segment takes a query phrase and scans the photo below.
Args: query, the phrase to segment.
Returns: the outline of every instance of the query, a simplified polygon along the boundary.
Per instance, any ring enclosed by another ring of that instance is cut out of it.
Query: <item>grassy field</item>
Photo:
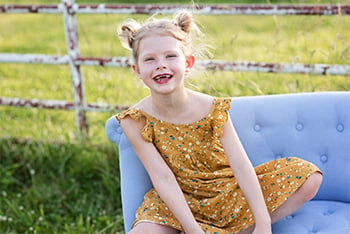
[[[78,140],[75,122],[75,113],[71,111],[64,111],[8,107],[0,106],[0,187],[0,233],[114,233],[123,231],[119,187],[119,176],[117,148],[107,141],[104,131],[104,123],[113,113],[87,113],[89,128],[87,139],[83,142]],[[207,42],[214,46],[213,54],[215,59],[225,60],[267,62],[300,63],[350,64],[350,23],[349,16],[200,16],[196,17],[207,37]],[[194,73],[193,77],[188,80],[187,87],[216,96],[231,96],[264,95],[283,93],[328,91],[350,91],[350,77],[289,74],[279,74],[207,71]],[[66,54],[66,48],[62,15],[0,14],[0,53],[26,53],[62,55]],[[0,96],[33,99],[73,100],[69,66],[14,64],[0,63]],[[148,91],[128,68],[98,67],[83,67],[84,86],[87,102],[131,105],[144,96],[148,95]],[[98,57],[127,56],[128,54],[120,45],[115,35],[116,28],[121,21],[129,17],[125,15],[77,15],[81,55]],[[17,1],[2,0],[0,4],[15,3],[58,3],[58,1],[23,0]],[[326,3],[323,1],[248,1],[259,3]],[[77,1],[77,3],[105,2],[110,3],[134,2],[132,1]],[[137,19],[143,19],[147,16],[137,15]],[[326,1],[334,4],[339,1]],[[196,1],[202,3],[211,1]],[[231,3],[237,1],[225,1]]]
[[[198,16],[197,20],[201,23],[209,41],[215,48],[214,59],[245,61],[295,63],[349,64],[350,59],[349,38],[350,31],[345,29],[350,27],[349,16],[204,16]],[[234,72],[207,71],[194,74],[187,82],[191,88],[218,96],[230,96],[255,95],[296,92],[307,92],[331,90],[349,90],[349,78],[341,76],[324,76],[289,74],[246,73]],[[1,39],[0,48],[1,53],[28,53],[64,55],[66,50],[62,19],[61,15],[6,15],[2,14],[0,22]],[[1,96],[33,99],[73,100],[72,88],[68,66],[16,64],[0,64],[0,80]],[[3,116],[0,125],[2,136],[65,141],[74,141],[76,137],[75,113],[70,111],[62,111],[0,107]],[[82,67],[87,102],[131,105],[149,93],[129,68],[98,67]],[[127,56],[128,54],[120,45],[115,36],[116,26],[128,16],[122,15],[77,15],[81,55],[98,57]],[[89,138],[98,143],[105,140],[103,129],[104,121],[113,113],[87,113],[90,127]],[[225,27],[226,22],[230,22],[230,27]],[[138,19],[146,16],[137,16]]]
[[[1,188],[0,195],[0,233],[116,233],[122,230],[122,224],[121,207],[119,191],[119,174],[117,154],[116,149],[106,145],[96,146],[69,143],[53,144],[42,142],[20,142],[9,139],[0,139],[1,164],[0,169],[1,174],[0,181]]]

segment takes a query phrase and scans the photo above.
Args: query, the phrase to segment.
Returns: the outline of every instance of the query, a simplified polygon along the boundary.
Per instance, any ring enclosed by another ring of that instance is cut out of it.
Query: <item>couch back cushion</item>
[[[247,97],[240,97],[232,99],[230,115],[248,155],[254,166],[258,165],[264,162],[282,157],[296,156],[314,163],[321,169],[324,174],[323,183],[315,199],[326,200],[334,200],[346,202],[350,202],[350,104],[350,92],[320,92],[318,93],[288,94],[267,96]]]

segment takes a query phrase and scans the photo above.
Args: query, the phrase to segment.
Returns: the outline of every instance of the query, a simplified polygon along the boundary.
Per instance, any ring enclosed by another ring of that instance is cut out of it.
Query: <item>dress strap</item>
[[[143,116],[146,120],[146,123],[143,129],[142,130],[141,134],[146,141],[151,142],[153,141],[154,133],[153,128],[154,122],[148,118],[150,118],[150,116],[146,114],[142,111],[138,109],[131,108],[129,109],[128,109],[115,115],[115,116],[119,123],[120,123],[121,120],[129,116],[130,117],[134,120],[136,121],[140,121],[142,118]]]
[[[217,139],[218,138],[222,135],[223,131],[223,127],[227,121],[230,108],[231,100],[230,98],[217,98],[215,102],[215,107],[213,115],[213,123],[212,121],[213,127],[214,135]]]

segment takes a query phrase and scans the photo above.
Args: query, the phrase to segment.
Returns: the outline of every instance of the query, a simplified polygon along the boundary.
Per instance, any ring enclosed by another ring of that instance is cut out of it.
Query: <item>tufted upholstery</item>
[[[294,214],[280,221],[273,225],[273,234],[331,233],[338,234],[350,234],[350,92],[317,92],[315,93],[306,93],[232,98],[230,115],[248,155],[255,166],[267,161],[282,157],[296,156],[315,163],[324,173],[323,183],[315,198]],[[135,217],[135,211],[142,201],[144,193],[149,190],[152,185],[145,170],[136,155],[115,118],[111,117],[106,124],[106,132],[109,139],[118,145],[120,161],[122,198],[125,231],[129,230]]]

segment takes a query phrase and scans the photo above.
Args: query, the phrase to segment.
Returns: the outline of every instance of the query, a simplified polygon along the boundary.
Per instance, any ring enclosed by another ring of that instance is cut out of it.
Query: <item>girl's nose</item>
[[[167,68],[166,62],[163,60],[159,60],[157,64],[157,70],[162,69],[163,69]]]

